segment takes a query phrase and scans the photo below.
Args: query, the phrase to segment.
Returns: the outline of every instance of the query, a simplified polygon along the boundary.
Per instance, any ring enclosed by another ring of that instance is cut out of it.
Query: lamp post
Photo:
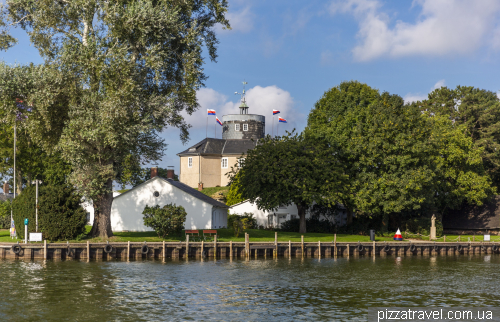
[[[14,155],[13,174],[14,185],[13,190],[13,196],[15,200],[16,194],[16,121],[14,121]],[[13,216],[13,211],[11,206],[11,236],[12,240],[15,236],[17,238],[15,231],[15,226],[12,224],[14,223]]]

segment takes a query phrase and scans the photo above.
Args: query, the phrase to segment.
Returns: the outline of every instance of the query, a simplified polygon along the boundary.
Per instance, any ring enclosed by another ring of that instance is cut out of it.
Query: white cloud
[[[266,116],[266,134],[271,134],[272,130],[272,109],[278,109],[282,113],[279,115],[286,119],[288,123],[280,125],[280,133],[284,133],[285,128],[290,131],[300,123],[301,114],[295,109],[294,100],[289,92],[274,85],[265,87],[257,86],[251,88],[246,91],[246,101],[249,108],[249,114],[257,114]],[[183,114],[188,124],[192,125],[192,131],[196,131],[205,130],[207,122],[207,109],[212,109],[216,110],[217,115],[222,122],[222,115],[233,114],[239,114],[240,99],[237,95],[232,102],[229,97],[210,88],[202,88],[197,93],[197,98],[201,108],[195,112],[190,116],[185,113]],[[209,136],[213,138],[215,117],[211,116],[208,119]],[[220,129],[218,129],[218,136],[220,139]],[[274,124],[274,131],[276,131],[276,124]]]
[[[500,47],[500,34],[496,25],[500,12],[500,1],[494,0],[471,1],[467,0],[414,0],[412,6],[418,5],[422,8],[418,18],[414,23],[398,21],[391,28],[389,16],[381,11],[381,3],[377,0],[348,0],[342,1],[336,0],[329,5],[330,14],[348,13],[353,14],[359,23],[359,30],[357,36],[361,43],[353,49],[354,59],[361,61],[366,61],[385,56],[397,57],[413,55],[431,55],[438,56],[452,53],[463,54],[471,53],[483,46]]]
[[[404,99],[405,103],[410,103],[424,100],[428,98],[428,94],[419,94],[407,93],[409,94],[405,95],[403,99]],[[431,92],[435,90],[445,86],[445,80],[443,79],[435,83],[433,87],[428,91]]]
[[[232,30],[224,30],[219,24],[216,29],[219,32],[231,32],[229,31],[246,33],[251,31],[254,26],[254,15],[251,10],[250,6],[247,6],[242,9],[238,11],[230,11],[226,14],[226,18],[228,19],[231,26]]]

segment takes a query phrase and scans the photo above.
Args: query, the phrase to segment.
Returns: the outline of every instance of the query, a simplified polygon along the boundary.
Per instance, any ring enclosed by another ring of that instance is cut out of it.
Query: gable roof
[[[114,198],[115,199],[127,194],[132,191],[144,185],[146,185],[154,180],[161,180],[181,190],[186,193],[187,193],[200,200],[212,205],[212,206],[220,208],[224,208],[228,209],[229,207],[223,203],[219,202],[195,189],[188,186],[178,181],[174,181],[173,179],[168,179],[161,177],[157,176],[152,178],[133,188],[119,195]]]
[[[481,206],[467,205],[457,210],[452,210],[443,217],[443,228],[448,230],[453,229],[491,229],[491,230],[500,228],[500,196],[496,196],[489,202],[485,203]]]
[[[201,154],[216,154],[220,155],[227,154],[235,154],[237,155],[246,154],[249,149],[255,148],[257,141],[250,139],[227,139],[229,140],[210,138],[206,138],[192,146],[184,151],[177,154],[179,156],[189,156]]]

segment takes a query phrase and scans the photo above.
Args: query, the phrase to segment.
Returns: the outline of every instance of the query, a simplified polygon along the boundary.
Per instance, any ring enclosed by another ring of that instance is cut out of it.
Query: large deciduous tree
[[[471,139],[465,132],[465,127],[454,124],[449,118],[427,112],[423,113],[417,104],[405,105],[401,97],[387,93],[379,94],[366,85],[355,82],[346,82],[326,93],[310,114],[306,135],[311,139],[326,141],[329,149],[342,160],[343,172],[349,176],[349,185],[344,186],[347,206],[355,208],[358,214],[384,216],[383,222],[387,224],[387,214],[419,209],[424,205],[433,210],[442,212],[446,209],[456,207],[464,201],[480,204],[486,198],[494,192],[489,176],[484,173],[483,164],[480,156],[481,148],[475,147]]]
[[[463,130],[466,135],[471,137],[475,145],[482,148],[482,156],[485,168],[492,179],[494,186],[500,189],[500,101],[496,93],[489,91],[468,86],[457,86],[456,90],[443,87],[435,90],[429,94],[427,99],[418,103],[422,110],[449,117],[458,124],[464,124]]]
[[[341,198],[339,187],[344,183],[344,175],[340,173],[338,160],[320,145],[313,142],[307,142],[302,135],[292,133],[282,137],[271,138],[267,136],[259,142],[255,149],[249,151],[243,167],[239,171],[237,177],[239,187],[238,191],[244,199],[248,199],[257,205],[259,209],[264,209],[270,211],[277,208],[281,205],[289,205],[293,204],[297,205],[300,224],[299,233],[306,233],[306,222],[305,217],[307,209],[315,202],[327,205],[333,205],[339,202]]]
[[[191,114],[197,107],[196,93],[206,78],[202,68],[204,60],[202,53],[204,45],[209,58],[215,61],[217,40],[213,28],[217,23],[230,27],[225,15],[227,8],[227,0],[129,0],[119,1],[97,0],[7,0],[5,6],[7,17],[2,24],[16,24],[25,30],[45,61],[45,65],[32,72],[32,85],[25,98],[34,105],[27,128],[31,138],[45,148],[58,150],[73,169],[70,179],[80,192],[93,201],[95,213],[92,235],[106,238],[112,235],[110,219],[113,180],[120,180],[128,165],[158,160],[163,154],[165,143],[158,135],[165,126],[175,126],[181,129],[181,139],[187,140],[189,127],[179,113],[184,110]],[[4,101],[3,107],[13,109],[14,105]]]

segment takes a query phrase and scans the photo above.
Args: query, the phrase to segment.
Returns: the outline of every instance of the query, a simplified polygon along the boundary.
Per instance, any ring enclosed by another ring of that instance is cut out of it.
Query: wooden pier
[[[330,242],[250,242],[247,238],[245,242],[191,242],[149,242],[83,243],[52,243],[34,244],[0,243],[0,258],[21,259],[30,259],[65,260],[71,259],[84,260],[103,260],[114,259],[125,260],[152,259],[215,258],[254,258],[263,257],[270,258],[283,257],[287,258],[296,257],[328,258],[333,257],[364,256],[389,256],[448,255],[491,254],[500,252],[500,243],[488,242],[418,242],[414,243],[406,242],[364,242],[360,243]]]

